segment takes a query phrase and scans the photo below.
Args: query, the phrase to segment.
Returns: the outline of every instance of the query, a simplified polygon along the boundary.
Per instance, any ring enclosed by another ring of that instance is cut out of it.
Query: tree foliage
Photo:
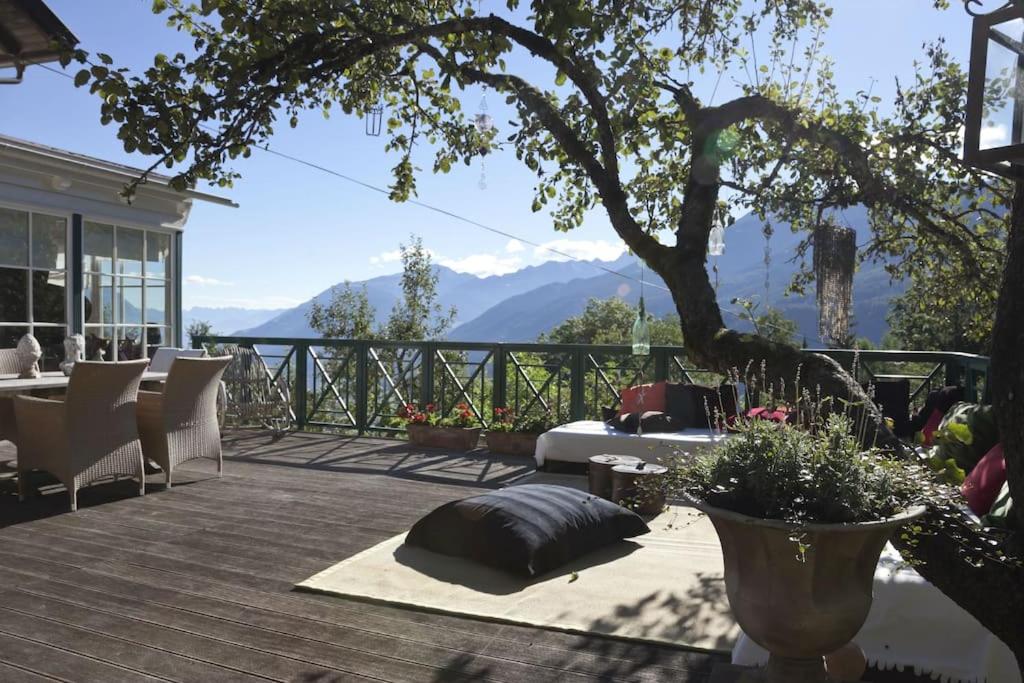
[[[637,313],[634,307],[617,296],[606,299],[590,299],[581,315],[570,317],[547,332],[540,335],[538,341],[544,343],[581,344],[603,344],[618,345],[630,343],[630,335]],[[682,337],[678,317],[672,314],[659,318],[648,315],[651,342],[655,345],[682,346]]]

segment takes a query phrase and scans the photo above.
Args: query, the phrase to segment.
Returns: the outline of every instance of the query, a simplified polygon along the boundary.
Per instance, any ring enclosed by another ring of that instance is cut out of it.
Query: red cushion
[[[961,490],[971,510],[979,516],[987,514],[995,501],[1001,488],[1007,480],[1005,461],[1001,444],[996,444],[978,463],[971,471],[963,483]]]
[[[623,389],[621,393],[621,402],[620,415],[631,413],[641,413],[651,411],[666,412],[666,381],[652,384],[641,385]]]
[[[923,443],[926,446],[932,446],[934,439],[934,433],[938,428],[943,418],[943,413],[937,409],[933,409],[932,413],[922,429]]]

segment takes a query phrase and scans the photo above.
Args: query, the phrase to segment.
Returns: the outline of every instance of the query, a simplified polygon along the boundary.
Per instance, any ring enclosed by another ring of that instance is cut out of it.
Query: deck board
[[[138,497],[130,481],[89,487],[79,494],[79,512],[66,514],[67,496],[58,486],[44,487],[41,495],[19,505],[9,481],[0,483],[0,680],[141,681],[483,681],[616,681],[704,683],[721,656],[674,648],[497,623],[293,591],[295,582],[409,528],[416,519],[443,502],[507,483],[531,471],[529,459],[453,454],[414,448],[402,442],[296,433],[279,438],[264,432],[240,430],[225,436],[225,475],[219,479],[211,462],[188,463],[175,474],[175,487],[166,491],[158,474],[149,478],[146,496]],[[0,444],[0,460],[13,458],[13,450]]]

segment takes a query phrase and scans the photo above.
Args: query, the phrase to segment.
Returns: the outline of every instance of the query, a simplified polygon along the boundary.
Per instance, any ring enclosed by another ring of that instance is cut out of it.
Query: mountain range
[[[628,254],[614,261],[551,261],[508,274],[481,278],[437,265],[439,301],[445,309],[456,306],[456,322],[447,338],[457,341],[532,341],[567,318],[581,313],[590,299],[618,296],[635,305],[643,278],[645,304],[652,314],[660,316],[676,311],[670,295],[659,278],[648,271],[642,273],[638,260]],[[730,302],[737,297],[767,301],[797,323],[800,335],[812,345],[818,344],[816,306],[812,287],[807,296],[785,295],[788,285],[799,268],[795,253],[802,237],[784,223],[774,224],[767,269],[762,223],[753,215],[744,217],[726,230],[726,253],[718,259],[718,299],[729,325],[743,330],[747,326],[735,316],[739,308]],[[245,311],[241,309],[189,309],[184,317],[210,320],[216,331],[263,337],[316,337],[306,318],[314,300],[327,304],[331,295],[330,288],[295,308],[278,311]],[[864,263],[854,277],[853,313],[856,334],[877,343],[889,328],[885,318],[891,298],[905,290],[904,282],[892,281],[880,263]],[[400,295],[400,274],[391,274],[352,284],[365,287],[379,323],[384,321]],[[847,209],[842,220],[858,231],[858,242],[863,243],[867,234],[867,214],[863,209]],[[206,319],[197,312],[205,310]]]

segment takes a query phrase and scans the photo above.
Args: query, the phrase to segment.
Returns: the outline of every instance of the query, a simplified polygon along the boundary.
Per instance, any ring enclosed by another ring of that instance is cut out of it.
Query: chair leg
[[[166,482],[165,484],[167,489],[172,489],[172,469],[169,463],[166,469]]]
[[[68,489],[69,494],[70,498],[70,508],[71,512],[77,512],[77,488],[73,483]]]
[[[217,469],[218,477],[221,477],[223,473],[223,461],[222,454],[218,452],[217,461]]]

